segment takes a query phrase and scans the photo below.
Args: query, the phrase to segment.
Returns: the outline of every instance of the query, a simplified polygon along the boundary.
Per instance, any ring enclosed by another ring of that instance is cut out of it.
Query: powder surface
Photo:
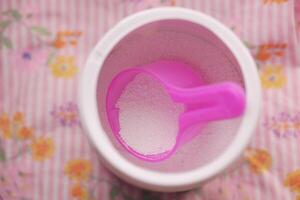
[[[184,110],[184,105],[182,104],[174,103],[169,95],[160,83],[148,75],[144,74],[138,74],[125,88],[118,101],[116,106],[119,110],[120,135],[127,144],[136,151],[145,155],[161,153],[170,149],[174,146],[178,132],[178,126],[179,116]]]

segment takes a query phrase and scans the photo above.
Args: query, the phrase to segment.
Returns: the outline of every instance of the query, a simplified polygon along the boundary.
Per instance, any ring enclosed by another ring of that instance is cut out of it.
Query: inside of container
[[[100,116],[100,122],[109,136],[116,149],[127,159],[136,165],[153,170],[165,172],[179,172],[191,170],[205,165],[211,162],[223,153],[230,145],[237,133],[241,121],[241,117],[233,119],[209,123],[205,128],[201,130],[193,129],[199,132],[198,136],[178,149],[174,155],[165,161],[154,163],[145,162],[129,154],[116,140],[110,128],[107,118],[105,107],[105,100],[108,87],[113,77],[121,71],[128,68],[139,66],[161,60],[170,60],[184,62],[200,73],[203,81],[207,84],[211,84],[226,81],[231,81],[244,87],[243,77],[238,62],[232,53],[224,43],[213,32],[198,24],[183,20],[171,19],[173,20],[163,20],[150,23],[138,28],[126,35],[111,51],[105,60],[99,75],[97,91],[98,109]]]

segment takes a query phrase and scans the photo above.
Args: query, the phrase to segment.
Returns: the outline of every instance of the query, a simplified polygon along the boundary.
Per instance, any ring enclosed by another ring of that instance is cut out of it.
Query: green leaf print
[[[11,9],[11,14],[13,18],[17,21],[20,21],[22,17],[19,11],[15,9],[13,9],[12,11]]]
[[[118,196],[119,192],[119,188],[118,187],[114,185],[114,187],[113,185],[110,192],[110,196],[112,200],[113,200]]]
[[[0,44],[1,42],[2,46],[10,49],[12,48],[12,44],[11,40],[7,37],[2,35],[0,39]]]
[[[5,21],[1,21],[0,24],[0,30],[2,31],[8,27],[11,23],[11,21],[9,20],[3,20]]]
[[[38,34],[42,36],[49,36],[51,34],[50,31],[49,32],[46,28],[38,26],[34,26],[30,28],[31,31]]]
[[[14,20],[19,21],[22,19],[22,16],[18,10],[14,9],[9,9],[11,10],[3,11],[2,14],[13,18]]]
[[[6,159],[5,151],[4,150],[2,146],[0,146],[0,162],[4,162]]]

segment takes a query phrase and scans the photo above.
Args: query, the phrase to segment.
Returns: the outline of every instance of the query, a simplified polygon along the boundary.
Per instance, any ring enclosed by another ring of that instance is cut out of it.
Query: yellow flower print
[[[87,200],[89,195],[88,196],[88,192],[87,189],[83,187],[83,186],[78,183],[74,185],[73,185],[70,190],[71,197],[72,197],[78,200]]]
[[[36,139],[32,142],[31,147],[31,151],[33,159],[37,161],[43,161],[48,158],[52,157],[54,153],[54,148],[55,148],[53,140],[50,138],[41,137],[41,138]]]
[[[3,113],[2,115],[1,113],[0,120],[0,132],[3,137],[7,139],[12,138],[11,123],[11,119],[10,121],[9,117],[7,113]]]
[[[1,130],[2,136],[6,139],[11,139],[12,137],[12,133],[10,129],[9,128],[7,129],[3,129]]]
[[[248,150],[246,153],[246,159],[248,163],[250,168],[253,172],[258,174],[266,170],[269,170],[271,166],[272,162],[272,160],[271,156],[266,150],[258,149],[251,149],[253,150]]]
[[[23,113],[21,112],[15,112],[14,114],[10,116],[6,113],[1,114],[0,117],[0,133],[4,138],[9,139],[20,139],[22,140],[31,139],[33,135],[33,133],[32,129],[27,126],[24,125],[25,121],[25,118]]]
[[[75,58],[72,56],[57,56],[54,61],[50,64],[50,68],[53,75],[58,78],[70,78],[74,76],[78,71],[78,69],[76,65],[75,64]]]
[[[5,125],[10,123],[9,117],[7,113],[2,113],[0,116],[0,127],[6,126]]]
[[[92,168],[91,163],[87,160],[80,159],[76,159],[68,162],[65,167],[65,171],[64,171],[67,176],[71,179],[76,180],[86,180],[90,176]]]
[[[25,127],[21,127],[18,131],[17,134],[17,138],[21,140],[25,140],[30,139],[33,137],[33,130],[30,128],[23,126]]]
[[[295,171],[294,171],[288,174],[287,175],[286,179],[284,181],[284,185],[290,189],[291,191],[295,192],[300,193],[300,169]]]
[[[277,89],[281,88],[285,85],[286,81],[286,75],[285,77],[283,66],[279,65],[269,65],[267,66],[266,66],[261,70],[260,75],[262,86],[263,88],[268,89]]]
[[[16,112],[13,117],[13,119],[14,123],[19,124],[23,124],[24,122],[24,114],[21,112]]]

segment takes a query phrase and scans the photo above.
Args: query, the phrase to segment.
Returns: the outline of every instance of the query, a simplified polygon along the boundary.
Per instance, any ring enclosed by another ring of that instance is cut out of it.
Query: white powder
[[[144,74],[138,74],[124,89],[116,105],[119,111],[120,135],[129,146],[138,152],[146,155],[151,154],[161,153],[172,148],[176,141],[176,137],[178,133],[178,122],[180,113],[184,111],[184,107],[183,104],[174,103],[169,95],[160,83],[149,76]]]

